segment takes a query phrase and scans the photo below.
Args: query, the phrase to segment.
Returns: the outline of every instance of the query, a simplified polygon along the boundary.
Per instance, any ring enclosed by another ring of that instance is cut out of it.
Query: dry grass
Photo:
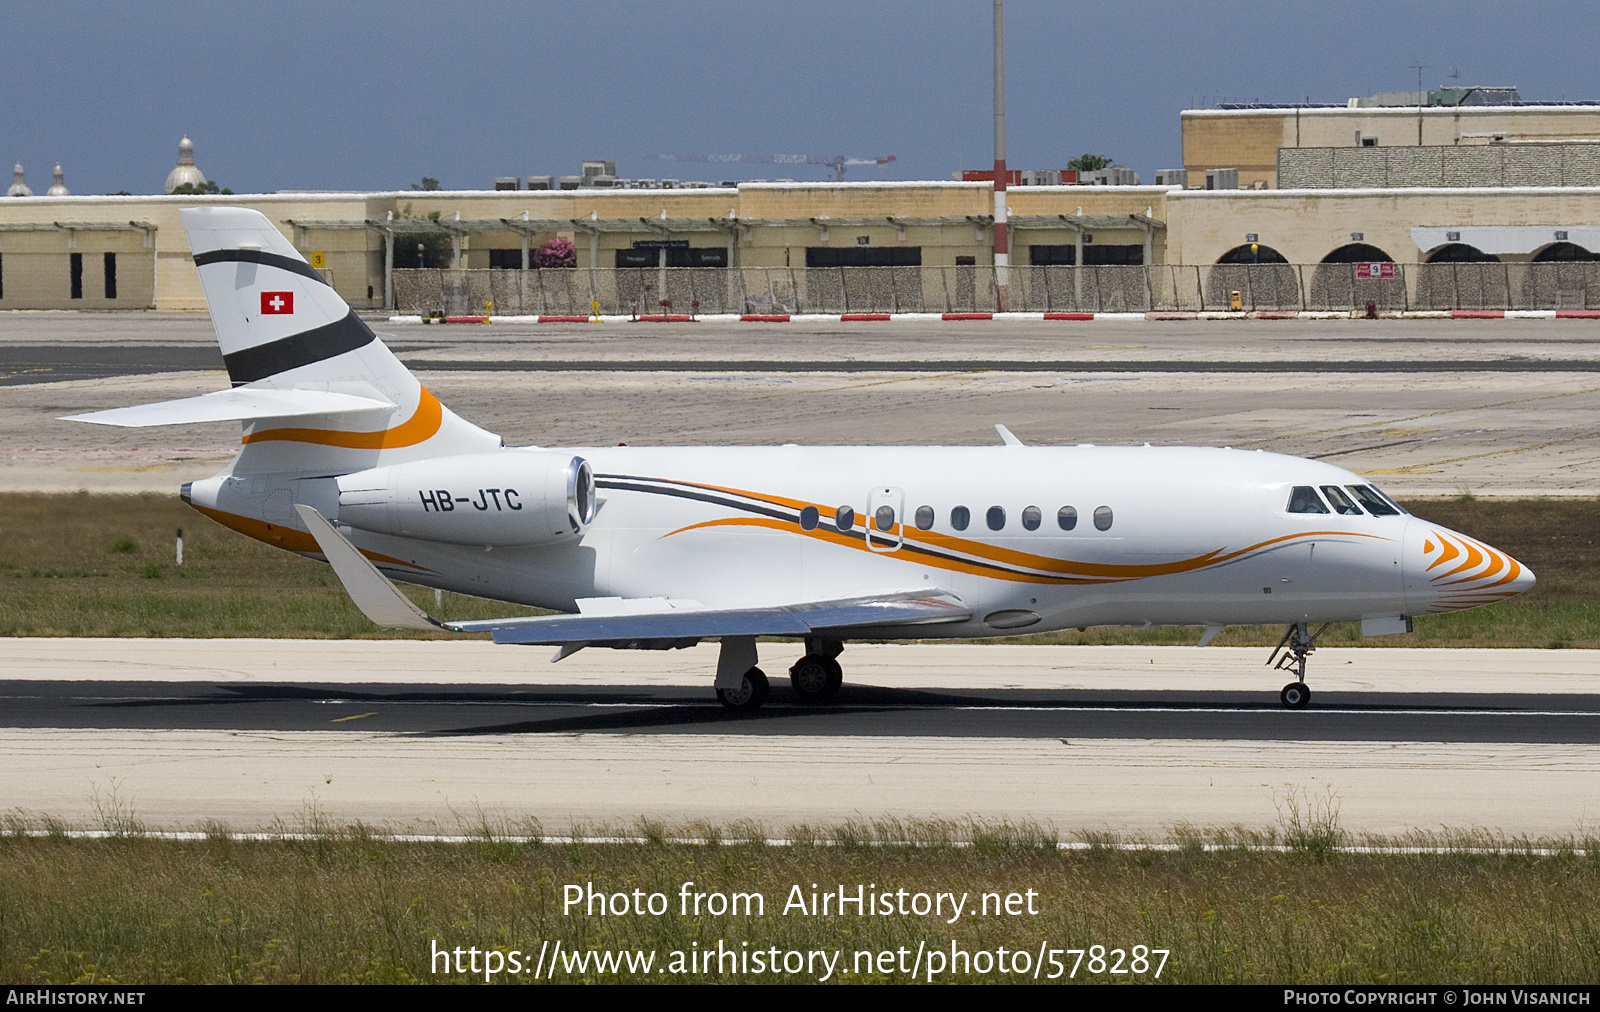
[[[327,566],[260,543],[214,524],[170,495],[117,496],[0,494],[0,636],[279,637],[316,638],[413,638],[435,635],[381,631],[357,611]],[[494,617],[527,614],[534,610],[455,594],[444,594],[443,607],[435,610],[431,591],[415,588],[417,601],[445,618]],[[182,567],[175,565],[175,534],[180,527],[184,530],[185,558]]]
[[[1562,850],[1546,855],[1501,839],[1499,853],[1472,852],[1487,842],[1469,834],[1398,841],[1446,847],[1442,853],[1363,855],[1323,844],[1339,830],[1327,807],[1312,800],[1274,832],[1177,828],[1161,849],[1118,850],[1096,833],[1077,837],[1084,849],[1058,850],[1055,831],[1044,827],[881,820],[837,827],[788,827],[789,846],[764,846],[762,827],[632,825],[619,830],[643,841],[626,844],[543,840],[536,823],[498,826],[478,812],[467,820],[473,843],[405,843],[384,839],[362,826],[334,830],[309,810],[282,839],[240,840],[213,823],[203,838],[179,842],[127,834],[101,841],[16,833],[30,822],[14,816],[0,846],[0,978],[16,983],[405,982],[460,978],[430,973],[430,944],[537,951],[545,940],[571,948],[679,950],[713,946],[845,950],[915,949],[920,943],[971,950],[1149,946],[1172,951],[1163,982],[1330,983],[1580,983],[1600,978],[1600,858]],[[952,924],[932,916],[808,917],[780,912],[795,884],[808,894],[815,888],[969,893],[1037,891],[1037,916],[965,916]],[[603,892],[662,892],[672,903],[666,916],[563,913],[563,885],[592,883]],[[760,892],[766,899],[765,916],[681,916],[675,904],[686,880],[699,892]],[[696,846],[672,841],[683,833],[720,841]],[[997,975],[958,974],[952,979],[995,980]]]

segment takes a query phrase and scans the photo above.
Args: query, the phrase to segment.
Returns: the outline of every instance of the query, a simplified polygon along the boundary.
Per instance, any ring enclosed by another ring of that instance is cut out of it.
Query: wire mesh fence
[[[395,309],[408,314],[482,315],[490,303],[495,315],[588,315],[596,308],[604,315],[723,314],[983,313],[997,310],[995,269],[987,266],[931,267],[550,268],[538,269],[395,269],[393,275]],[[1009,310],[1051,312],[1252,311],[1362,311],[1370,304],[1381,310],[1438,310],[1461,309],[1547,310],[1600,308],[1600,262],[1466,263],[1394,265],[1392,278],[1367,277],[1354,263],[1109,266],[1024,266],[1010,269]]]

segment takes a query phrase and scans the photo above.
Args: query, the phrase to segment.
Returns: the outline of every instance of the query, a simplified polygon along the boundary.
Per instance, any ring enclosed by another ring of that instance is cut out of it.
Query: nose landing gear
[[[1311,690],[1305,683],[1307,658],[1314,651],[1316,640],[1333,623],[1325,623],[1314,633],[1309,632],[1308,623],[1301,622],[1290,625],[1269,658],[1267,665],[1277,670],[1288,670],[1295,672],[1296,680],[1283,687],[1280,693],[1280,700],[1285,707],[1291,709],[1304,709],[1310,704]]]

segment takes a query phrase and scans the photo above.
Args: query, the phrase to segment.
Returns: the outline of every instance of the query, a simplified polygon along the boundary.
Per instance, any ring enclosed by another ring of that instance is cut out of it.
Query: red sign
[[[292,315],[294,311],[294,293],[290,291],[273,292],[263,291],[260,295],[260,311],[262,315]]]
[[[1393,279],[1395,275],[1395,264],[1391,262],[1357,262],[1356,267],[1356,278],[1361,279]]]

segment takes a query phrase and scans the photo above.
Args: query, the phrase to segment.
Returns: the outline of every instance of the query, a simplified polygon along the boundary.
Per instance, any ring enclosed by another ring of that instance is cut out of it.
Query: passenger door
[[[894,552],[903,545],[904,497],[903,491],[895,487],[879,486],[872,489],[869,495],[865,524],[867,545],[871,550],[881,552]]]

